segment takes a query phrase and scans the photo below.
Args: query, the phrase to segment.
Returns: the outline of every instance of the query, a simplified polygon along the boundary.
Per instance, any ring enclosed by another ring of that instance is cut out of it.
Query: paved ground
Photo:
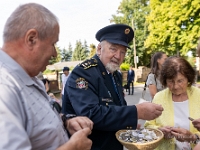
[[[138,103],[140,98],[141,98],[143,90],[144,84],[141,84],[134,87],[134,95],[128,95],[128,92],[125,92],[125,98],[127,102],[128,105],[133,105]],[[145,99],[147,100],[151,100],[151,99],[148,88],[147,89],[145,95]]]
[[[125,100],[127,101],[127,105],[134,105],[138,103],[140,98],[141,98],[144,85],[145,84],[143,84],[135,86],[134,91],[134,95],[128,95],[128,92],[125,92]],[[151,100],[151,96],[150,96],[148,88],[147,89],[145,95],[145,99],[150,101]],[[145,121],[143,120],[139,120],[139,123],[143,125]],[[125,148],[124,146],[124,150],[128,150]]]

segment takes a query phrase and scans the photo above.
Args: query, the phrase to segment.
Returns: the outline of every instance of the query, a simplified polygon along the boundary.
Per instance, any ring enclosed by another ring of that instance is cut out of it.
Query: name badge
[[[113,102],[113,100],[109,98],[102,98],[102,101],[107,102]]]

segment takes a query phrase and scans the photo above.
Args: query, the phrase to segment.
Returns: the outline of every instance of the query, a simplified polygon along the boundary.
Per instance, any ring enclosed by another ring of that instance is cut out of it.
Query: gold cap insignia
[[[125,34],[129,34],[130,30],[128,27],[126,30],[125,28]]]

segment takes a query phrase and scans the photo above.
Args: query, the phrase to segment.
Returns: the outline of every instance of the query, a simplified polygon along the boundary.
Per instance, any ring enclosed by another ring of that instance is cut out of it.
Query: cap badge
[[[125,28],[125,34],[129,34],[130,30],[128,27],[126,30]]]
[[[88,86],[88,82],[83,78],[78,78],[76,81],[76,88],[83,89],[87,90]]]

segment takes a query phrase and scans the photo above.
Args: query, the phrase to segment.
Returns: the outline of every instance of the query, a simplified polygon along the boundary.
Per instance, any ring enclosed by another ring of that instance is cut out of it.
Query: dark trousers
[[[132,96],[134,93],[134,86],[133,82],[129,82],[127,83],[129,95],[130,93],[130,87],[132,83]]]

